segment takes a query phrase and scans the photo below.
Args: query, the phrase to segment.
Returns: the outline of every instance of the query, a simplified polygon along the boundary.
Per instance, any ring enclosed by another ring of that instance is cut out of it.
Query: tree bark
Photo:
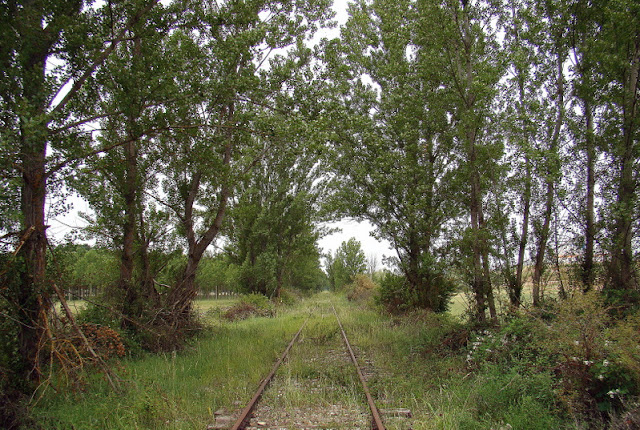
[[[57,35],[47,34],[41,27],[42,17],[38,10],[24,11],[25,20],[21,24],[23,43],[21,55],[23,62],[23,90],[22,97],[29,112],[20,115],[20,144],[22,178],[21,197],[22,229],[21,235],[23,243],[18,253],[18,259],[25,265],[22,269],[21,287],[13,299],[18,310],[18,331],[19,354],[22,361],[23,379],[35,381],[40,379],[39,360],[39,346],[41,338],[46,335],[45,330],[46,317],[51,305],[48,290],[45,283],[47,238],[46,234],[45,213],[47,182],[46,166],[47,136],[48,131],[46,123],[29,120],[44,117],[46,108],[45,65],[52,45]]]
[[[529,223],[531,204],[532,174],[531,169],[531,161],[529,155],[529,127],[527,119],[526,121],[527,112],[525,108],[526,103],[525,82],[525,72],[517,61],[515,65],[518,83],[519,103],[518,112],[520,116],[520,125],[523,135],[523,147],[525,154],[524,160],[525,168],[524,189],[522,197],[522,204],[523,208],[522,219],[522,228],[518,244],[518,254],[516,266],[516,273],[509,292],[510,303],[515,308],[519,307],[521,303],[521,294],[523,287],[523,272],[525,255],[529,232]],[[514,2],[512,5],[512,14],[514,21],[513,31],[516,45],[520,46],[521,42],[520,33],[517,21],[518,12]]]
[[[20,169],[22,176],[20,208],[21,212],[22,242],[16,256],[22,264],[19,290],[11,294],[10,300],[17,310],[19,367],[23,369],[22,380],[36,381],[40,378],[39,361],[40,340],[46,335],[46,319],[51,306],[50,291],[46,284],[46,257],[47,241],[45,220],[46,214],[47,179],[54,171],[47,171],[47,150],[51,136],[49,125],[54,114],[59,113],[78,92],[86,80],[104,61],[113,51],[122,37],[116,37],[79,76],[74,74],[72,88],[56,106],[50,106],[57,99],[49,92],[45,67],[48,59],[66,24],[75,20],[81,11],[82,1],[68,1],[56,6],[51,14],[44,15],[46,7],[39,2],[25,2],[17,15],[11,18],[20,40],[15,57],[20,73],[20,89],[13,94],[17,106],[12,107],[19,120],[19,125]],[[158,0],[153,0],[136,14],[133,19],[127,23],[121,35],[154,7]],[[67,86],[63,85],[59,90],[59,94]]]
[[[231,193],[231,189],[228,178],[224,180],[220,191],[217,211],[213,221],[202,236],[198,240],[194,227],[194,204],[196,200],[202,178],[202,172],[198,171],[194,174],[188,191],[185,197],[184,215],[182,217],[182,222],[186,232],[188,248],[188,254],[187,265],[180,279],[171,290],[167,299],[167,305],[171,312],[171,318],[175,320],[188,319],[191,311],[192,301],[196,297],[195,280],[197,268],[206,249],[217,236],[222,226]],[[232,131],[228,131],[223,160],[223,167],[226,168],[230,166],[233,148],[233,141],[234,137]],[[234,106],[232,102],[223,114],[230,123],[233,119],[234,115]]]
[[[585,250],[582,268],[582,275],[583,289],[585,292],[589,291],[593,288],[594,278],[594,252],[595,230],[595,153],[594,130],[592,109],[590,103],[585,99],[583,103],[586,126],[585,147],[587,158],[586,205],[585,211]]]
[[[612,260],[610,266],[610,284],[607,288],[629,291],[638,289],[638,280],[634,268],[632,241],[633,236],[634,206],[636,187],[636,179],[634,175],[634,156],[637,125],[638,84],[640,64],[640,33],[635,38],[632,52],[630,54],[631,63],[629,69],[625,70],[623,104],[623,129],[622,146],[619,156],[620,175],[617,193],[617,204],[615,218],[615,227],[613,241]]]
[[[532,183],[530,160],[527,155],[525,158],[526,171],[525,184],[525,188],[523,196],[523,205],[522,228],[519,242],[515,281],[510,296],[511,305],[518,309],[521,303],[521,295],[523,287],[523,274],[526,246],[528,241],[529,229],[529,223],[531,203],[531,181]]]
[[[539,306],[541,298],[541,282],[544,269],[544,262],[547,245],[550,233],[550,225],[553,208],[556,178],[559,173],[559,167],[557,157],[558,146],[562,124],[564,120],[564,91],[563,58],[560,47],[557,47],[556,58],[556,88],[557,108],[554,129],[550,141],[547,157],[547,164],[545,180],[546,187],[545,208],[543,218],[542,225],[538,232],[538,239],[533,276],[533,288],[532,297],[534,306]]]
[[[138,182],[137,184],[138,170],[137,162],[138,154],[136,141],[132,139],[131,141],[124,145],[125,161],[124,195],[125,207],[125,221],[123,227],[123,236],[119,283],[120,287],[124,293],[123,310],[123,314],[131,318],[136,318],[140,316],[138,307],[139,301],[138,292],[134,284],[133,275],[135,264],[135,256],[134,258],[138,207],[137,203],[138,197]],[[125,325],[127,320],[122,320]]]

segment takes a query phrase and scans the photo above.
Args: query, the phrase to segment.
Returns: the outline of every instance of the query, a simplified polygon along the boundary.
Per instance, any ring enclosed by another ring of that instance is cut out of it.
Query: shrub
[[[286,289],[284,288],[280,290],[280,294],[276,300],[278,304],[281,304],[286,306],[290,306],[294,304],[301,299],[302,295],[300,291],[296,290]]]
[[[275,314],[273,305],[266,296],[259,294],[248,294],[242,296],[236,304],[231,307],[223,314],[223,318],[232,321],[246,319],[253,316],[272,316]]]
[[[544,346],[547,337],[546,328],[539,320],[525,315],[515,315],[502,326],[494,330],[486,329],[471,333],[467,360],[467,364],[471,367],[476,367],[485,363],[499,364],[509,368],[528,373],[553,367],[554,361],[549,352]]]
[[[437,312],[445,312],[448,308],[449,303],[454,287],[453,282],[442,274],[437,267],[431,268],[427,267],[422,270],[420,285],[412,285],[409,281],[406,276],[390,273],[386,273],[380,284],[380,293],[376,298],[377,303],[381,305],[389,312],[393,314],[400,314],[412,309],[428,309]]]
[[[391,273],[387,273],[382,279],[380,285],[379,295],[376,296],[376,302],[385,308],[389,312],[393,314],[403,313],[409,310],[413,301],[411,290],[405,277],[404,276]]]
[[[407,315],[407,320],[411,326],[419,326],[418,340],[423,354],[437,354],[441,356],[449,355],[452,352],[456,352],[467,345],[469,337],[469,333],[457,319],[447,314],[439,314],[432,311],[424,310],[414,310]]]
[[[640,339],[638,318],[630,318],[625,321],[617,322],[612,320],[600,294],[596,292],[585,294],[577,294],[559,305],[556,318],[550,331],[549,352],[558,354],[556,368],[560,397],[574,417],[587,420],[600,422],[608,419],[611,413],[623,411],[625,400],[638,393],[638,384],[640,380]]]
[[[507,423],[512,428],[528,428],[535,429],[560,428],[563,420],[562,411],[558,406],[558,401],[555,390],[556,384],[554,372],[555,355],[547,349],[548,334],[546,324],[537,318],[524,314],[514,314],[502,326],[491,329],[478,330],[470,334],[467,355],[467,367],[477,375],[474,389],[475,413],[478,418],[488,417],[490,421],[501,421]]]
[[[364,302],[372,300],[375,292],[378,287],[367,275],[361,274],[357,274],[352,283],[346,286],[347,298],[349,301],[360,302]]]

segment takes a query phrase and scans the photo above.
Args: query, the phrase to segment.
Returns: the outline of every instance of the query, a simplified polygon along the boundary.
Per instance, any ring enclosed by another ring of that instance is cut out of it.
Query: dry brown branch
[[[24,245],[31,235],[35,230],[35,226],[31,225],[27,230],[22,237],[20,242],[13,254],[14,257],[18,254],[23,245]]]
[[[52,284],[56,294],[61,303],[66,315],[67,319],[82,341],[90,354],[97,362],[102,369],[110,385],[114,391],[119,391],[119,386],[114,381],[115,375],[100,356],[96,353],[83,332],[77,324],[74,316],[69,307],[63,294],[56,284]]]

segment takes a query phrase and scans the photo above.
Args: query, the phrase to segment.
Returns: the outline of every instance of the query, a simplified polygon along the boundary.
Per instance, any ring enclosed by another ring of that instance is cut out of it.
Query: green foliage
[[[509,390],[514,387],[549,408],[557,401],[577,420],[600,425],[609,419],[610,413],[624,410],[625,405],[637,394],[640,359],[638,352],[637,318],[620,321],[612,321],[599,293],[593,292],[585,295],[578,293],[567,300],[556,304],[545,311],[544,319],[540,318],[542,311],[532,314],[514,314],[498,329],[485,329],[472,335],[470,339],[466,365],[480,375],[489,374],[500,384],[504,384],[509,378],[514,380],[508,384]],[[489,399],[501,395],[505,388],[492,395],[486,394]]]
[[[345,286],[346,293],[348,300],[367,304],[373,301],[379,287],[368,275],[361,274],[357,274],[351,283]]]
[[[231,264],[229,258],[223,254],[218,254],[212,257],[205,256],[199,265],[195,281],[199,292],[205,294],[220,291],[235,291],[237,286],[234,277],[237,276],[234,272],[234,268]]]
[[[343,241],[336,251],[334,255],[328,256],[326,262],[329,281],[331,286],[334,291],[340,290],[349,284],[355,281],[357,275],[362,274],[366,272],[366,258],[359,241],[355,238],[351,238],[347,241]]]
[[[474,333],[470,340],[467,358],[467,365],[471,367],[490,364],[512,369],[525,375],[548,370],[555,365],[554,359],[544,345],[547,334],[545,325],[536,319],[523,315],[514,315],[504,324],[500,326],[498,330],[491,330],[485,329],[479,332]]]
[[[401,313],[406,312],[412,309],[428,309],[438,312],[444,312],[448,309],[450,300],[455,290],[455,285],[452,280],[446,277],[443,273],[430,275],[424,277],[422,282],[418,283],[411,283],[405,275],[387,272],[380,282],[380,293],[377,297],[376,301],[388,311],[392,313]]]
[[[411,296],[411,291],[404,276],[393,273],[386,273],[380,283],[380,294],[376,298],[378,303],[385,307],[386,310],[392,313],[402,313],[411,308],[410,303],[414,300]]]
[[[80,248],[67,257],[66,265],[69,271],[69,286],[78,290],[88,290],[91,295],[96,295],[103,294],[109,287],[113,287],[117,282],[119,277],[119,262],[113,252],[106,249],[96,248],[85,249]]]
[[[320,289],[322,281],[317,243],[321,231],[314,224],[320,219],[318,203],[320,199],[321,182],[318,169],[314,166],[317,162],[316,154],[308,151],[302,146],[310,142],[293,142],[286,148],[274,153],[265,155],[263,160],[238,187],[242,194],[239,203],[229,213],[229,243],[227,250],[229,261],[238,267],[239,290],[274,296],[278,296],[283,288],[293,288],[308,291]]]
[[[600,421],[606,418],[605,412],[620,408],[626,396],[638,394],[638,370],[640,355],[624,341],[621,342],[619,334],[628,330],[634,324],[627,321],[617,322],[612,321],[605,307],[600,293],[592,292],[588,294],[577,294],[566,301],[559,304],[549,337],[550,353],[557,354],[557,368],[560,374],[561,397],[573,415],[586,419]]]

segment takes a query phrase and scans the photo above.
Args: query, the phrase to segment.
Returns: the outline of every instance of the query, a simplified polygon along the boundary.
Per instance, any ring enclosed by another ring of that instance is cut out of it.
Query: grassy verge
[[[238,301],[238,298],[221,298],[219,299],[198,299],[194,301],[194,308],[199,312],[203,314],[213,309],[224,309],[230,307]]]
[[[217,322],[188,349],[176,354],[152,355],[142,358],[122,362],[117,371],[126,382],[125,393],[112,393],[107,384],[96,374],[86,387],[81,387],[73,392],[63,391],[56,393],[50,390],[33,409],[36,418],[45,429],[139,429],[201,429],[213,422],[213,412],[220,408],[234,409],[236,401],[248,401],[255,389],[309,312],[305,304],[276,318],[254,318],[235,323],[223,323]]]
[[[361,362],[368,363],[372,368],[369,383],[381,409],[409,408],[414,416],[410,419],[384,418],[388,429],[528,429],[573,428],[555,404],[550,371],[528,372],[525,367],[508,368],[489,365],[471,368],[467,360],[467,332],[457,318],[445,315],[419,314],[398,318],[383,316],[372,310],[358,308],[351,304],[342,304],[340,313],[348,335],[358,351]]]

